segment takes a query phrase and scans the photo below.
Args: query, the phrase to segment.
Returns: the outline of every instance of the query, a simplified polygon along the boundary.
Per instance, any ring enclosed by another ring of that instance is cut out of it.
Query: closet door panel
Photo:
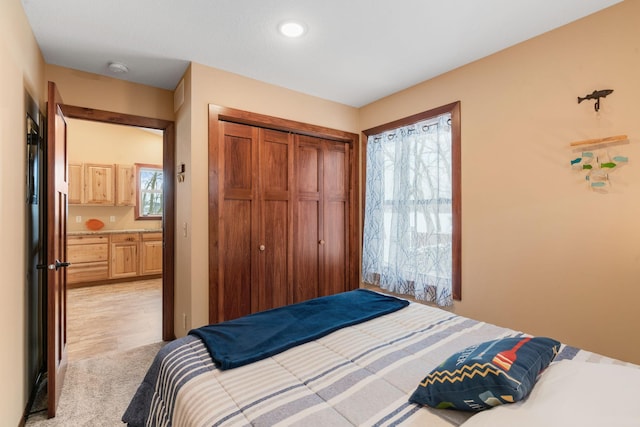
[[[227,320],[243,316],[251,313],[252,278],[257,272],[253,271],[251,254],[252,242],[251,234],[247,231],[251,229],[252,215],[252,201],[232,200],[226,200],[223,212],[224,218],[233,218],[233,220],[223,222],[223,248],[221,252],[222,276],[222,320]]]
[[[323,182],[324,210],[323,214],[324,222],[323,234],[324,238],[324,263],[325,279],[321,286],[321,294],[327,295],[339,292],[343,292],[349,289],[348,276],[349,257],[348,253],[349,219],[349,161],[347,145],[330,141],[324,141],[323,162]]]
[[[320,176],[320,157],[321,153],[318,147],[299,145],[298,148],[296,163],[296,172],[297,189],[299,193],[319,193],[321,184],[319,180]],[[299,137],[301,141],[309,141],[310,137]]]
[[[322,296],[347,291],[347,238],[346,234],[348,222],[345,209],[346,203],[343,201],[325,201],[325,214],[326,226],[324,232],[323,246],[324,256],[324,279],[320,286],[320,295]]]
[[[257,311],[279,307],[287,304],[291,301],[292,269],[291,263],[292,251],[292,205],[291,196],[293,160],[292,138],[288,133],[279,131],[260,129],[259,161],[260,167],[259,175],[260,185],[259,197],[261,201],[260,229],[259,292]]]
[[[320,282],[321,269],[320,271],[319,219],[320,205],[318,200],[300,200],[297,205],[297,219],[295,257],[294,302],[299,302],[319,296],[318,291]]]
[[[323,171],[324,169],[323,179],[324,193],[330,197],[335,198],[337,197],[346,200],[348,193],[348,158],[345,144],[338,144],[331,142],[326,142],[326,150],[324,153]]]
[[[294,302],[299,302],[319,296],[322,279],[321,255],[322,251],[320,246],[322,225],[322,183],[321,179],[322,161],[322,150],[317,138],[299,135],[296,138],[295,168],[296,192],[296,213],[294,237],[295,242],[294,251]]]
[[[291,155],[290,150],[290,137],[288,133],[269,130],[261,130],[260,163],[260,177],[262,184],[261,191],[272,192],[289,192],[290,188],[290,184],[291,172],[289,167],[289,163]]]
[[[258,304],[258,295],[255,289],[257,277],[259,211],[257,198],[258,186],[258,131],[250,126],[226,123],[222,127],[223,134],[219,170],[222,177],[222,194],[220,206],[218,265],[218,321],[228,320],[250,314]]]
[[[233,124],[225,124],[224,128],[225,132],[223,157],[224,167],[224,183],[225,195],[234,191],[240,191],[251,192],[254,183],[253,174],[253,136],[252,129],[246,126]]]
[[[279,307],[288,304],[290,291],[289,286],[289,234],[289,201],[284,201],[264,201],[263,217],[265,224],[264,250],[261,251],[261,255],[264,259],[264,268],[262,272],[260,281],[259,302],[258,311]]]

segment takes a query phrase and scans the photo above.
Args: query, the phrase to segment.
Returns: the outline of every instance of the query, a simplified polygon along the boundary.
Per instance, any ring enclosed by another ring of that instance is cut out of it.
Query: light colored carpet
[[[73,426],[102,426],[107,427],[124,425],[121,421],[122,416],[157,352],[165,343],[159,342],[124,352],[74,361],[68,365],[66,376],[58,408],[56,418],[47,419],[46,410],[31,415],[26,422],[26,427]],[[41,409],[34,406],[34,411]]]

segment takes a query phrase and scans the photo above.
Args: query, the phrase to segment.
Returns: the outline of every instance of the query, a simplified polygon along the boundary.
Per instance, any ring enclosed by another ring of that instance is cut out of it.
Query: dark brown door
[[[318,297],[320,284],[324,280],[322,267],[324,254],[319,244],[322,238],[323,218],[322,202],[323,194],[322,169],[323,171],[322,147],[317,138],[302,136],[297,136],[297,143],[295,155],[296,192],[295,223],[294,237],[295,241],[294,280],[294,303]]]
[[[66,231],[68,184],[67,177],[66,123],[61,108],[62,100],[54,83],[49,81],[48,91],[47,120],[48,124],[47,143],[47,256],[47,341],[48,417],[54,417],[62,388],[67,362],[66,305]]]
[[[258,269],[259,273],[257,307],[252,311],[260,311],[291,304],[292,264],[293,249],[292,244],[293,233],[292,218],[293,213],[292,196],[293,160],[293,135],[279,131],[259,129],[259,190],[260,208],[258,252]]]
[[[358,135],[304,123],[209,104],[209,321],[213,323],[288,303],[293,303],[316,297],[354,289],[359,286],[358,226],[361,222],[357,206],[355,189],[360,188],[358,174],[352,163],[359,157]]]
[[[219,149],[218,168],[222,186],[219,203],[218,234],[219,249],[218,254],[218,311],[217,322],[232,319],[251,313],[253,305],[258,303],[251,300],[257,297],[251,291],[253,282],[258,280],[257,262],[258,258],[258,209],[257,204],[258,190],[257,186],[258,170],[258,129],[248,126],[229,123],[223,123],[220,127],[222,145]]]
[[[289,133],[262,129],[246,125],[222,122],[219,128],[221,145],[218,149],[217,170],[221,183],[218,205],[219,215],[216,225],[218,239],[216,279],[217,283],[217,313],[213,321],[223,321],[243,316],[255,312],[285,305],[290,303],[292,238],[292,225],[291,184],[293,165],[292,155],[294,150]]]
[[[297,136],[295,159],[296,191],[295,221],[294,302],[345,291],[351,289],[349,282],[349,180],[349,149],[347,144],[308,136]]]
[[[349,259],[349,169],[350,162],[348,146],[346,144],[332,141],[323,141],[323,173],[322,177],[323,185],[323,224],[320,246],[323,253],[323,280],[320,286],[320,296],[329,295],[350,290],[348,277]]]

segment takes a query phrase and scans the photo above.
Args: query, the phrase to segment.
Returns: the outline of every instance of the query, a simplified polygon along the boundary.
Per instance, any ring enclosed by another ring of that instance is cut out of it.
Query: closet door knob
[[[319,243],[320,245],[324,245],[325,243],[325,241],[324,240],[320,240]]]
[[[260,245],[259,248],[260,251],[265,251],[266,248],[265,245]]]

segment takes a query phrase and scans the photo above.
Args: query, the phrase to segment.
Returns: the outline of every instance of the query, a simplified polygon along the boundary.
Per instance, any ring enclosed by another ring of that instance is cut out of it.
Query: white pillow
[[[620,427],[640,427],[640,369],[634,367],[565,360],[550,365],[541,375],[527,398],[517,403],[501,405],[474,415],[461,426],[466,427],[554,427],[558,426],[593,427],[611,426]]]

